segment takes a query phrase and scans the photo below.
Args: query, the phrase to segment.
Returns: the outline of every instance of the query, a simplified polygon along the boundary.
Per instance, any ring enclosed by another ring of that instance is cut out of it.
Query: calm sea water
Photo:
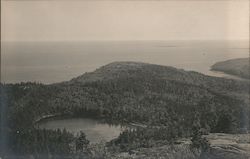
[[[41,82],[46,84],[64,81],[78,76],[86,72],[94,71],[96,68],[114,61],[137,61],[176,67],[200,72],[209,75],[223,77],[231,77],[222,73],[214,72],[210,72],[210,66],[219,61],[235,58],[248,57],[249,55],[249,46],[248,41],[164,41],[130,41],[116,42],[112,41],[104,42],[98,41],[96,42],[6,42],[2,43],[2,48],[1,52],[2,56],[1,66],[2,76],[2,82],[8,83],[12,83],[32,81]]]

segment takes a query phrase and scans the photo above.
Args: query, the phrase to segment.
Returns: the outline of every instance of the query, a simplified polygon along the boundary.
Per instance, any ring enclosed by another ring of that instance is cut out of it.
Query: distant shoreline
[[[236,59],[232,59],[224,61],[222,61],[218,62],[211,66],[211,71],[216,71],[225,73],[231,75],[235,76],[248,80],[250,79],[250,69],[249,58],[238,58]]]

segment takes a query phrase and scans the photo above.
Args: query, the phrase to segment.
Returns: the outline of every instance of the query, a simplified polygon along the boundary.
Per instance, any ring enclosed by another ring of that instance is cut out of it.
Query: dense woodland
[[[193,137],[194,140],[198,137],[193,135],[198,132],[204,133],[214,132],[235,133],[248,132],[250,125],[249,82],[226,79],[206,76],[195,72],[189,72],[169,67],[141,63],[125,62],[117,62],[102,67],[91,73],[87,73],[70,81],[48,85],[37,83],[1,84],[1,134],[0,136],[2,155],[9,153],[21,155],[32,154],[38,158],[42,156],[50,155],[57,156],[59,154],[71,156],[73,155],[91,156],[91,151],[87,149],[88,142],[83,133],[76,137],[65,131],[40,130],[35,127],[35,123],[44,117],[51,115],[91,116],[97,118],[102,118],[111,123],[119,123],[128,124],[132,122],[137,122],[147,125],[147,128],[140,128],[124,131],[118,138],[106,144],[110,151],[129,151],[139,147],[150,147],[156,144],[172,144],[177,138],[184,137]]]
[[[220,71],[237,76],[248,79],[250,79],[250,58],[241,58],[237,59],[233,59],[225,61],[215,63],[212,67],[212,70],[219,71]]]

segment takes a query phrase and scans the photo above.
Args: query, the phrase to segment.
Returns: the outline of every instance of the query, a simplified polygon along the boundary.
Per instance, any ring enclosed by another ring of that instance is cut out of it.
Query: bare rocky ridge
[[[127,153],[123,153],[117,154],[112,158],[117,159],[143,159],[141,158],[150,159],[156,159],[160,158],[165,159],[196,159],[200,158],[201,159],[250,159],[250,134],[232,134],[216,133],[212,133],[204,136],[209,140],[210,146],[210,152],[207,154],[201,155],[201,152],[191,150],[190,147],[191,142],[190,139],[180,139],[176,144],[169,146],[170,145],[158,146],[160,147],[144,148],[138,149],[134,151],[131,154]]]
[[[211,155],[215,157],[215,158],[226,159],[249,159],[250,157],[250,134],[223,134],[217,133],[215,134],[211,134],[206,136],[209,141],[211,145]]]

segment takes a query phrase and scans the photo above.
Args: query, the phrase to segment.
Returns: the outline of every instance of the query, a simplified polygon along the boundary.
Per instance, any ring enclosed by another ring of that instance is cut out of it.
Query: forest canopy
[[[39,130],[35,128],[35,123],[45,117],[51,115],[65,115],[85,117],[88,116],[99,118],[104,118],[107,122],[126,123],[137,122],[147,125],[147,129],[134,131],[126,131],[116,140],[111,142],[109,146],[120,145],[120,150],[128,150],[127,147],[144,147],[151,146],[148,141],[156,141],[165,140],[171,142],[171,139],[182,137],[191,137],[193,134],[193,129],[194,125],[205,133],[213,132],[236,133],[249,129],[250,125],[249,86],[249,82],[206,76],[196,72],[182,70],[171,67],[142,63],[127,62],[116,62],[104,66],[91,73],[86,73],[69,81],[48,85],[37,83],[1,84],[1,137],[2,153],[33,154],[56,154],[60,153],[77,154],[77,147],[82,149],[83,145],[79,145],[79,143],[86,143],[84,133],[78,139],[65,131]],[[134,139],[139,137],[142,138],[135,143]],[[41,143],[39,147],[34,146],[37,142]],[[73,142],[76,148],[71,148]]]

